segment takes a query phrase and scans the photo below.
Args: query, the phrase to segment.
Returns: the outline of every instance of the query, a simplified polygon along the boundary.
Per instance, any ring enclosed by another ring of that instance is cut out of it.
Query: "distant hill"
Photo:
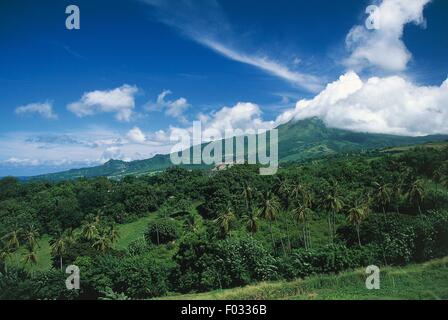
[[[278,127],[279,147],[279,161],[283,162],[310,159],[343,152],[352,152],[400,146],[421,144],[431,142],[448,141],[448,135],[436,135],[420,137],[413,137],[379,134],[363,133],[340,129],[330,128],[325,125],[323,121],[317,118],[312,118],[298,121],[292,121]],[[127,162],[116,160],[111,160],[99,166],[70,170],[62,172],[42,175],[28,178],[34,180],[68,180],[83,177],[91,177],[104,176],[114,178],[119,178],[128,175],[138,175],[154,173],[173,166],[169,154],[165,155],[157,155],[149,159]],[[187,168],[204,168],[209,166],[203,165],[183,165]]]

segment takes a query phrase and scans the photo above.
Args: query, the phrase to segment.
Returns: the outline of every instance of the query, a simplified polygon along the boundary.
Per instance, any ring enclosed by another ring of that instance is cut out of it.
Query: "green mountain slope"
[[[448,140],[448,136],[438,135],[419,137],[410,137],[380,134],[362,133],[339,129],[329,128],[317,117],[285,124],[278,127],[279,147],[279,161],[283,162],[309,159],[342,152],[351,152],[397,146],[411,145]],[[89,177],[104,176],[118,178],[128,175],[137,175],[154,173],[172,166],[170,155],[157,155],[150,159],[127,162],[116,160],[111,160],[100,166],[78,169],[32,177],[31,179],[58,180],[64,180],[82,177]],[[183,167],[192,168],[208,167],[205,165],[189,165]]]

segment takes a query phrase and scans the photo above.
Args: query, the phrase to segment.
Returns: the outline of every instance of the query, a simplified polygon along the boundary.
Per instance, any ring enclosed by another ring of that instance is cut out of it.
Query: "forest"
[[[291,280],[324,274],[335,274],[370,265],[385,266],[402,266],[448,256],[448,146],[441,144],[436,146],[424,146],[388,152],[383,150],[332,155],[320,158],[282,164],[277,174],[272,176],[260,176],[257,165],[237,165],[225,170],[190,170],[174,167],[159,173],[145,176],[127,176],[122,179],[86,178],[56,182],[44,181],[21,181],[10,176],[0,179],[0,299],[143,299],[239,287],[264,281]],[[65,286],[65,267],[74,264],[80,268],[81,290],[67,290]],[[46,268],[34,268],[41,260],[42,239],[48,240],[50,263]],[[132,235],[136,231],[127,227],[133,225],[142,229],[141,235],[122,245],[125,227]]]

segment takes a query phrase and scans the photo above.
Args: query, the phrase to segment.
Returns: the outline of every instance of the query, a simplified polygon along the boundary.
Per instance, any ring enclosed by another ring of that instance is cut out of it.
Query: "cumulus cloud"
[[[169,90],[165,90],[158,95],[157,100],[155,104],[149,103],[144,107],[149,111],[165,110],[165,114],[175,118],[182,122],[186,122],[187,121],[184,115],[184,113],[187,109],[191,107],[186,98],[181,97],[175,100],[166,99],[168,95],[170,95],[173,93]]]
[[[271,129],[274,125],[274,121],[264,121],[262,117],[262,113],[260,108],[257,104],[245,102],[240,102],[232,107],[224,107],[210,115],[201,115],[198,117],[202,124],[204,132],[211,131],[218,131],[224,134],[226,130],[234,130],[239,129],[243,131],[251,130],[255,131],[260,130],[266,130]]]
[[[346,45],[351,53],[349,58],[344,62],[351,68],[360,69],[371,66],[378,67],[386,71],[396,72],[405,70],[408,63],[412,56],[403,42],[402,38],[405,25],[410,23],[414,23],[418,25],[424,25],[425,20],[423,14],[424,7],[432,0],[382,0],[378,12],[372,13],[374,19],[379,19],[379,29],[373,30],[369,30],[363,25],[359,25],[352,28],[346,38]]]
[[[102,91],[98,90],[90,92],[84,93],[80,100],[72,103],[67,106],[68,110],[74,113],[79,117],[90,116],[99,113],[114,113],[117,120],[122,121],[130,121],[133,111],[135,105],[135,101],[134,97],[138,90],[137,86],[131,86],[126,84],[122,86],[111,90],[106,90]]]
[[[277,123],[285,122],[291,119],[303,119],[311,117],[318,117],[324,120],[329,126],[356,131],[416,136],[441,133],[448,134],[448,79],[439,86],[419,86],[399,76],[381,77],[373,77],[364,81],[354,72],[348,72],[336,81],[327,85],[325,89],[312,99],[304,99],[297,102],[295,109],[289,110],[278,117]]]
[[[59,117],[53,112],[52,103],[48,102],[44,102],[46,103],[33,103],[26,105],[17,107],[14,112],[19,115],[28,114],[38,114],[44,118],[49,119],[56,119]]]
[[[129,131],[126,136],[127,136],[127,138],[133,142],[138,143],[143,143],[146,141],[146,137],[144,133],[142,132],[140,128],[136,127],[135,127]]]

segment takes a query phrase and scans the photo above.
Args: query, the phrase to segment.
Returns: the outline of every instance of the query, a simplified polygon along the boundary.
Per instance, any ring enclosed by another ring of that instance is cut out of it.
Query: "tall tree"
[[[332,243],[334,242],[336,225],[336,215],[341,212],[342,209],[344,204],[343,203],[342,198],[338,196],[337,191],[337,189],[334,189],[332,193],[327,195],[327,196],[324,201],[324,206],[326,210],[328,213],[328,222],[330,237],[330,242]]]
[[[425,195],[424,190],[423,181],[420,179],[416,179],[410,186],[407,194],[411,205],[417,205],[420,216],[422,213],[421,208],[421,204],[423,200]]]
[[[63,259],[64,257],[67,253],[70,245],[72,245],[75,241],[73,233],[71,230],[67,230],[59,235],[57,238],[53,239],[50,241],[52,252],[54,256],[59,257],[60,267],[61,271],[63,267]]]
[[[37,254],[35,250],[35,246],[26,245],[26,251],[24,259],[24,262],[27,264],[36,265],[38,261],[38,259]]]
[[[305,249],[305,250],[309,250],[311,247],[311,234],[309,228],[309,218],[313,212],[305,203],[300,204],[299,202],[295,202],[296,204],[293,210],[293,214],[296,222],[302,225],[302,232]]]
[[[6,244],[8,249],[13,251],[17,250],[20,246],[21,244],[20,239],[22,231],[22,229],[17,227],[15,227],[14,230],[11,231],[1,238],[6,242]]]
[[[34,225],[30,224],[26,230],[25,229],[24,235],[28,248],[33,248],[38,245],[39,232],[37,228]]]
[[[235,215],[232,209],[229,205],[225,210],[220,213],[215,221],[217,224],[220,230],[221,236],[225,237],[229,234],[232,221],[235,219]]]
[[[380,204],[381,205],[383,214],[385,214],[385,210],[386,206],[390,203],[391,199],[391,186],[388,184],[383,184],[376,182],[373,183],[375,189],[374,194],[375,198]]]
[[[275,196],[271,191],[268,191],[262,194],[262,204],[260,213],[262,217],[268,221],[269,223],[269,228],[271,236],[272,243],[273,245],[273,249],[275,249],[275,242],[273,234],[272,225],[272,224],[276,219],[279,212],[279,205],[278,201]]]
[[[351,208],[350,209],[348,213],[348,219],[349,223],[353,225],[355,227],[357,234],[358,242],[359,246],[362,246],[360,236],[360,227],[362,223],[367,217],[369,213],[369,207],[368,202],[366,202],[362,204],[355,204],[355,206]]]
[[[248,212],[243,216],[243,220],[244,219],[247,231],[251,233],[252,234],[256,233],[258,230],[258,218],[260,214],[259,210],[255,208],[254,208]]]

